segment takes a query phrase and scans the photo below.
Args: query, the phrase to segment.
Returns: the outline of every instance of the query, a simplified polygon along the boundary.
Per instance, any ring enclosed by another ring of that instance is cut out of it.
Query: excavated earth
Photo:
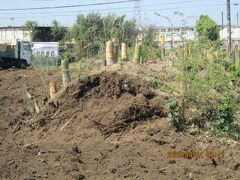
[[[142,77],[127,71],[105,70],[71,82],[65,89],[60,86],[61,76],[59,72],[40,74],[32,69],[23,70],[9,69],[10,70],[0,70],[0,179],[103,179],[207,179],[240,179],[240,160],[239,153],[240,147],[239,142],[228,140],[221,142],[212,139],[208,136],[193,136],[187,132],[181,133],[176,131],[167,121],[167,113],[163,107],[167,103],[168,97],[153,91]],[[193,152],[204,152],[204,157],[172,158],[168,157],[169,152],[180,152],[178,151]],[[62,89],[51,101],[47,101],[48,96],[46,88],[51,79],[59,83],[58,89]],[[42,108],[39,113],[34,113],[34,98]],[[221,156],[209,155],[209,152],[221,153]],[[32,96],[32,101],[28,98],[27,93]]]

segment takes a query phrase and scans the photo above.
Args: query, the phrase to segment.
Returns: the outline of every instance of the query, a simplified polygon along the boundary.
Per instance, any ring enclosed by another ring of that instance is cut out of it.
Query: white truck
[[[24,41],[16,40],[16,44],[12,45],[6,44],[0,44],[0,69],[5,69],[13,67],[21,68],[22,69],[26,69],[26,67],[30,65],[31,61],[30,56],[31,58],[31,43],[27,41]]]

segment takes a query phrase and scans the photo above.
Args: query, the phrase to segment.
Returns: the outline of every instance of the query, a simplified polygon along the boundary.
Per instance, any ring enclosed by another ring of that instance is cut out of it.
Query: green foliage
[[[31,63],[34,68],[35,69],[39,71],[45,72],[48,71],[57,70],[58,68],[58,66],[60,62],[59,58],[55,57],[47,57],[39,56],[33,57],[32,55],[31,59]]]
[[[127,40],[130,46],[134,43],[133,39],[135,39],[137,34],[136,23],[132,20],[125,20],[125,16],[118,16],[113,14],[106,16],[102,16],[98,13],[93,13],[86,15],[79,15],[73,27],[68,30],[66,38],[67,40],[74,39],[77,43],[77,53],[74,49],[74,53],[77,55],[81,55],[86,53],[93,55],[102,55],[105,50],[105,42],[113,38],[120,44]]]
[[[145,63],[150,60],[154,60],[155,61],[163,58],[163,56],[160,48],[151,47],[149,46],[143,45],[141,48],[141,62],[144,63]],[[134,48],[130,48],[129,50],[130,58],[133,58],[134,52]]]
[[[71,32],[70,36],[75,39],[75,40],[81,44],[86,45],[89,43],[92,43],[97,42],[101,40],[101,36],[103,36],[103,33],[101,29],[103,29],[103,21],[101,15],[97,13],[91,13],[93,14],[83,15],[79,15],[77,18],[75,23],[71,29],[70,34]]]
[[[122,39],[124,31],[124,25],[123,27],[124,21],[124,16],[109,15],[107,16],[102,18],[103,20],[103,36],[104,40],[109,40],[107,39],[115,38],[122,42]]]
[[[127,43],[129,47],[134,47],[132,46],[136,43],[135,42],[138,32],[138,30],[136,26],[136,20],[132,19],[134,20],[125,20],[124,25],[123,23],[124,30],[124,34],[122,38],[122,41]]]
[[[149,86],[154,89],[160,89],[160,88],[162,84],[159,80],[159,77],[155,76],[152,76],[150,81],[149,82]]]
[[[51,34],[53,39],[53,41],[57,42],[63,40],[67,31],[67,29],[58,22],[55,20],[52,22],[51,30]]]
[[[143,29],[143,36],[144,34],[143,45],[144,45],[152,47],[156,46],[155,39],[158,31],[157,30],[154,26],[150,26],[148,27]]]
[[[35,38],[39,31],[38,29],[38,25],[37,21],[25,21],[27,22],[23,25],[22,29],[24,32],[24,34],[25,36],[30,35],[31,41]]]
[[[191,45],[191,52],[186,59],[182,57],[182,61],[175,62],[175,66],[179,72],[176,80],[179,82],[174,82],[175,92],[179,95],[181,95],[181,87],[184,87],[184,96],[188,105],[189,106],[196,110],[192,119],[192,122],[200,128],[209,129],[214,137],[230,137],[238,140],[238,133],[236,125],[240,120],[238,115],[240,111],[240,103],[237,97],[240,91],[239,75],[239,71],[234,65],[224,62],[223,52],[215,53],[222,50],[218,50],[218,42],[214,43],[207,41],[198,41],[193,43],[189,42]]]
[[[183,122],[183,118],[182,120],[179,113],[179,103],[178,99],[174,97],[175,98],[170,99],[170,101],[163,107],[167,110],[168,114],[168,119],[173,125],[173,126],[177,128],[177,130],[183,130],[183,129],[185,125],[184,120]]]
[[[33,125],[32,123],[30,127],[32,128],[32,130],[36,130],[39,126],[37,123],[33,123]]]
[[[96,60],[83,59],[75,62],[73,62],[69,64],[69,68],[72,79],[75,79],[85,77],[89,72],[100,69],[101,65],[101,62],[97,62]]]
[[[197,20],[196,25],[196,30],[200,39],[206,39],[211,41],[215,41],[219,39],[219,32],[220,30],[216,22],[215,22],[210,18],[206,15],[201,15],[199,20]]]
[[[240,139],[239,138],[239,133],[236,125],[234,121],[233,110],[233,109],[232,105],[228,102],[227,101],[218,104],[216,112],[216,115],[212,123],[211,124],[210,130],[211,130],[213,136],[216,137],[220,138],[225,137],[230,137],[236,140]]]

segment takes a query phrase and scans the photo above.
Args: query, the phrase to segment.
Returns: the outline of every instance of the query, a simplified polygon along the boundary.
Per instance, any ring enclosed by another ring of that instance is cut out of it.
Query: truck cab
[[[15,58],[18,59],[22,59],[26,61],[28,66],[29,65],[31,64],[31,58],[30,60],[31,54],[31,43],[27,41],[20,41],[18,40],[16,44],[15,53]]]
[[[1,44],[0,55],[0,68],[5,69],[12,67],[16,67],[19,68],[24,69],[31,64],[31,59],[30,61],[31,53],[31,43],[27,41],[24,41],[16,40],[16,44],[14,45],[5,44]]]

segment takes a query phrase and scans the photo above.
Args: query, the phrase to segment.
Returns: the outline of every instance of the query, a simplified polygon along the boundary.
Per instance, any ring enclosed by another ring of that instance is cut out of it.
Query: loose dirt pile
[[[0,127],[0,137],[4,138],[8,130],[13,130],[16,126],[18,124],[31,117],[35,114],[34,109],[34,105],[32,101],[28,99],[27,93],[31,95],[33,99],[36,99],[40,107],[44,105],[42,104],[47,101],[48,95],[48,91],[47,87],[50,80],[54,80],[60,82],[61,78],[60,74],[56,72],[46,73],[42,74],[32,69],[25,70],[15,69],[0,70],[0,118],[1,122]]]
[[[136,73],[127,72],[136,66],[121,67],[113,71],[113,69],[90,75],[84,79],[72,82],[69,87],[58,93],[56,97],[45,106],[40,113],[34,114],[27,103],[26,90],[41,103],[46,97],[44,85],[38,75],[32,70],[14,70],[0,71],[0,105],[0,136],[0,179],[76,179],[187,179],[240,179],[240,160],[239,156],[240,146],[238,142],[228,140],[224,142],[217,142],[206,136],[193,136],[188,133],[176,133],[174,128],[170,127],[166,119],[167,115],[163,108],[167,100],[166,96],[162,96],[150,89],[147,82]],[[206,156],[199,158],[170,158],[166,156],[171,151],[215,152],[224,152],[224,157]],[[60,75],[56,73],[44,77],[47,83],[53,78],[60,82]]]
[[[149,89],[146,82],[140,79],[114,72],[105,72],[90,76],[82,80],[77,81],[73,83],[62,92],[42,110],[42,112],[33,120],[32,127],[40,126],[46,129],[59,127],[59,128],[73,118],[74,122],[67,126],[76,126],[80,121],[89,123],[90,122],[98,128],[105,136],[109,136],[113,133],[117,133],[122,132],[139,122],[146,121],[159,118],[166,117],[166,114],[162,108],[165,103],[163,98],[159,97]]]

